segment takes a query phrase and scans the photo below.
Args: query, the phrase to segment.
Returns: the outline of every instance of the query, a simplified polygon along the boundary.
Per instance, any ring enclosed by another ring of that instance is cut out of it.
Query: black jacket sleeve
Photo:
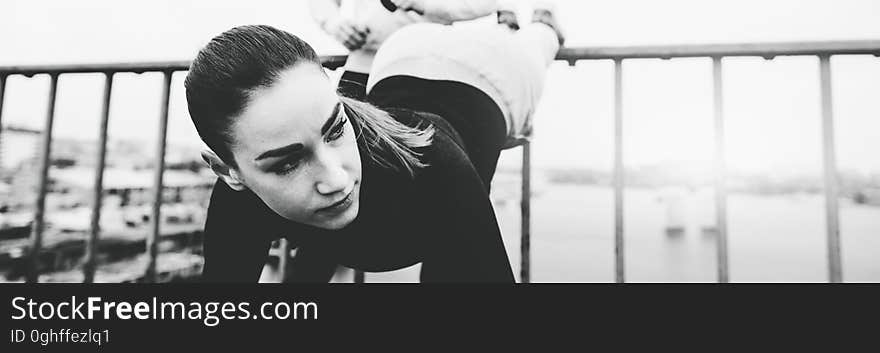
[[[429,247],[422,266],[421,282],[515,282],[492,205],[479,177],[463,150],[445,134],[439,133],[434,136],[432,147],[426,155],[431,165],[426,169],[422,179],[426,184],[422,186],[437,203],[438,211],[432,224],[427,225],[429,229],[437,229],[432,234]]]
[[[337,266],[320,246],[298,246],[297,237],[305,234],[291,234],[303,231],[276,214],[250,191],[234,191],[219,179],[213,189],[206,222],[204,240],[204,253],[205,263],[202,275],[203,282],[257,282],[266,263],[269,249],[273,240],[283,237],[287,238],[291,248],[298,248],[295,256],[289,262],[287,280],[295,282],[328,282],[332,277]]]
[[[324,247],[314,245],[310,246],[300,246],[297,250],[296,255],[292,258],[290,263],[287,281],[291,282],[306,283],[326,283],[331,280],[338,266],[331,258]]]
[[[218,179],[214,186],[207,215],[204,238],[204,254],[205,262],[202,275],[203,282],[257,282],[267,259],[268,253],[276,228],[272,221],[261,207],[266,207],[258,198],[249,191],[236,192],[228,187],[223,181]]]

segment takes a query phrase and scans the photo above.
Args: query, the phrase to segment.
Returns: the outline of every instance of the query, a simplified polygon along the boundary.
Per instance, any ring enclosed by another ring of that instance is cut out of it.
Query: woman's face
[[[273,86],[255,91],[251,96],[248,104],[232,126],[234,141],[232,151],[238,166],[237,170],[242,183],[250,189],[278,214],[290,220],[326,229],[340,229],[352,222],[358,214],[361,173],[361,162],[352,125],[342,106],[335,89],[320,67],[310,64],[295,66],[281,73]]]

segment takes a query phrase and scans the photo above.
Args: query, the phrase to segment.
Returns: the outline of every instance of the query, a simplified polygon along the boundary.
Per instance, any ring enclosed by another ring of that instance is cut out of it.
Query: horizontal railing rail
[[[39,74],[61,74],[84,73],[103,73],[118,72],[135,73],[177,71],[188,71],[191,61],[179,61],[147,62],[115,63],[104,63],[64,64],[26,65],[0,66],[0,75],[11,75],[16,74],[30,77]],[[327,55],[321,57],[323,66],[329,69],[334,70],[344,65],[347,55]]]
[[[871,55],[880,56],[880,40],[852,40],[848,41],[781,42],[753,43],[684,44],[680,45],[613,46],[599,47],[562,48],[557,56],[557,60],[569,61],[574,60],[618,59],[635,59],[654,58],[663,59],[697,57],[740,57],[749,56],[771,58],[778,56],[811,56],[834,55]]]
[[[634,59],[653,58],[664,59],[694,57],[737,57],[748,56],[772,58],[778,56],[862,55],[871,55],[880,56],[880,40],[852,40],[846,41],[782,42],[760,43],[736,43],[624,46],[584,47],[561,48],[555,60],[570,61],[608,59]],[[8,75],[17,74],[27,76],[42,74],[125,72],[141,73],[145,72],[188,71],[190,61],[180,61],[116,63],[22,65],[0,65],[0,75]],[[337,69],[345,64],[347,55],[327,55],[321,57],[325,67],[329,69]]]
[[[702,57],[712,58],[713,93],[715,140],[715,198],[717,238],[717,274],[719,282],[729,282],[725,177],[725,169],[722,58],[752,56],[770,59],[779,56],[818,56],[822,114],[824,184],[829,282],[842,282],[839,227],[838,186],[833,125],[830,57],[836,55],[880,55],[880,40],[859,40],[854,41],[837,41],[639,46],[562,48],[555,59],[574,65],[577,61],[610,59],[615,63],[614,96],[614,228],[615,282],[625,282],[623,191],[623,87],[622,76],[624,59],[662,59]],[[143,63],[69,64],[0,66],[0,128],[2,124],[3,105],[7,79],[11,75],[31,76],[45,74],[50,76],[49,97],[42,137],[37,179],[38,185],[31,239],[27,280],[31,282],[37,281],[44,223],[45,204],[58,79],[59,75],[81,73],[101,73],[105,75],[105,82],[99,140],[90,235],[87,242],[84,282],[94,281],[96,244],[100,233],[99,226],[106,153],[107,134],[113,78],[116,73],[134,73],[159,72],[164,74],[160,107],[158,142],[156,151],[152,216],[147,249],[149,260],[144,279],[152,282],[156,276],[157,239],[159,234],[169,97],[173,72],[189,70],[189,60]],[[522,282],[530,282],[530,176],[531,170],[530,141],[519,141],[523,154],[521,212],[521,259],[520,278]],[[323,65],[330,70],[342,67],[347,57],[343,55],[322,56]],[[288,254],[287,244],[282,244],[282,254]],[[282,274],[287,255],[280,260]]]

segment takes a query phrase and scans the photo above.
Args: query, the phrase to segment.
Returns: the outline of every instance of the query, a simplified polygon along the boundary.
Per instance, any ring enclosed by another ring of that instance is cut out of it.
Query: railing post
[[[107,134],[114,72],[109,72],[105,74],[105,83],[102,109],[98,140],[97,164],[93,192],[93,197],[92,210],[90,224],[90,235],[86,243],[84,271],[84,283],[90,283],[94,282],[96,267],[97,244],[99,239],[100,229],[100,221],[103,196],[103,176],[105,168]]]
[[[530,220],[531,182],[531,141],[526,139],[522,145],[522,162],[521,171],[522,173],[521,182],[521,262],[520,275],[521,283],[530,283],[530,238],[531,224]]]
[[[279,282],[286,282],[287,272],[287,265],[289,257],[290,250],[289,243],[286,238],[280,238],[278,246],[278,264]]]
[[[719,283],[729,283],[727,227],[727,208],[726,185],[725,179],[726,175],[725,144],[723,90],[722,57],[713,57],[713,79],[715,143],[715,192],[717,240],[717,274]]]
[[[615,67],[614,90],[614,115],[615,119],[614,126],[615,143],[614,152],[614,199],[615,211],[614,215],[615,247],[615,281],[618,283],[625,283],[624,241],[623,204],[624,200],[623,195],[624,180],[623,151],[623,121],[623,104],[622,99],[623,91],[622,72],[623,74],[622,59],[614,59]]]
[[[2,169],[2,117],[3,111],[4,95],[7,75],[4,73],[0,73],[0,169]]]
[[[50,158],[52,138],[52,130],[54,119],[57,86],[58,82],[58,74],[50,73],[49,99],[47,108],[40,154],[40,160],[39,169],[36,182],[38,188],[35,206],[34,218],[30,240],[30,251],[26,278],[27,282],[32,283],[38,282],[40,267],[39,254],[42,248],[43,232],[45,225],[44,221],[45,213],[45,202],[48,189],[48,173],[51,162]]]
[[[835,157],[835,149],[833,119],[833,108],[831,80],[830,55],[820,55],[820,73],[823,139],[823,161],[826,208],[826,218],[829,274],[829,281],[833,283],[842,282],[842,271],[839,226],[839,211],[838,200],[839,188]]]
[[[148,262],[145,274],[145,281],[151,283],[156,281],[156,260],[158,253],[158,241],[160,240],[161,208],[163,201],[164,188],[163,183],[163,174],[165,167],[165,159],[167,126],[169,111],[169,100],[173,71],[163,71],[164,79],[162,95],[160,105],[160,115],[159,128],[157,142],[157,151],[155,159],[154,182],[152,212],[150,220],[150,232],[147,239]]]

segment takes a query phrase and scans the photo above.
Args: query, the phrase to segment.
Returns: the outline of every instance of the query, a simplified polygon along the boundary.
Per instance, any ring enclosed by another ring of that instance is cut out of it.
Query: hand
[[[351,20],[338,18],[326,22],[325,26],[325,30],[351,51],[359,49],[365,44],[369,33],[369,29],[365,27],[354,24]]]
[[[421,1],[417,0],[389,0],[393,3],[400,9],[404,11],[413,11],[420,14],[424,14],[424,5]]]

